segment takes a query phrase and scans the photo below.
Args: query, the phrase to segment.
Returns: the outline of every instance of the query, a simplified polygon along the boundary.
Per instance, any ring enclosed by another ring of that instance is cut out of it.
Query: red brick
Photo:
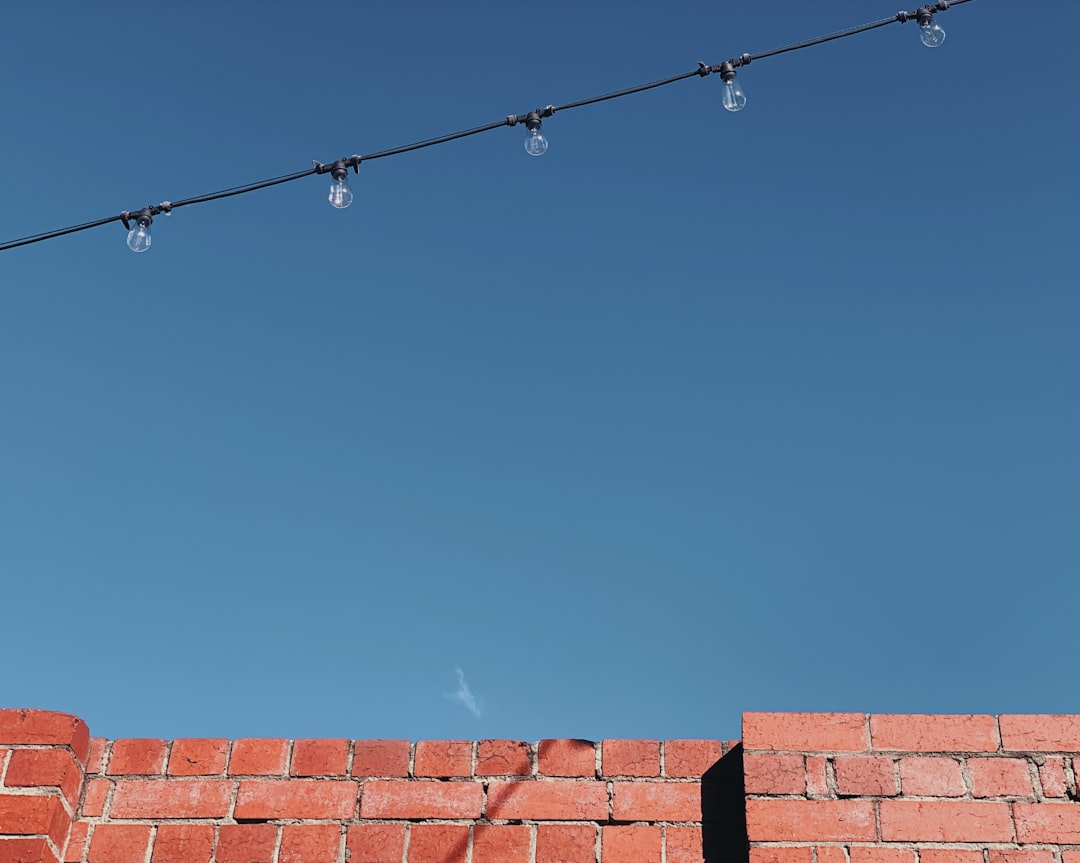
[[[110,817],[116,819],[223,818],[229,814],[233,788],[233,782],[228,779],[163,781],[159,780],[121,780],[117,782],[110,808]]]
[[[881,838],[885,841],[967,842],[993,843],[1008,842],[1013,840],[1013,826],[1008,803],[957,801],[929,801],[885,800],[880,803]]]
[[[975,798],[1015,796],[1020,797],[1030,797],[1034,792],[1028,761],[1021,758],[968,758],[967,765],[972,782],[972,793]]]
[[[1080,715],[1058,715],[1003,715],[999,718],[1003,748],[1007,751],[1036,752],[1080,752]]]
[[[108,775],[160,775],[163,771],[166,753],[166,741],[158,739],[124,739],[113,741],[112,748],[107,769]]]
[[[834,769],[838,794],[852,796],[895,796],[898,792],[893,761],[889,758],[866,756],[864,757],[837,757],[834,762]]]
[[[597,858],[596,849],[597,831],[594,825],[584,825],[542,824],[537,826],[536,853],[536,863],[595,863]]]
[[[215,828],[211,825],[185,824],[166,824],[159,826],[154,842],[151,863],[209,863],[213,852]]]
[[[365,782],[361,797],[360,818],[387,818],[422,819],[426,818],[467,819],[480,818],[483,805],[483,787],[480,783],[403,780],[370,780]]]
[[[173,742],[168,764],[167,773],[171,776],[219,776],[224,774],[228,751],[228,741],[223,739],[178,739]]]
[[[661,828],[653,826],[603,826],[601,838],[601,863],[660,863],[662,851]]]
[[[103,814],[106,800],[113,783],[109,780],[103,779],[91,779],[87,784],[87,788],[79,815],[84,818],[94,818],[99,817]]]
[[[743,746],[746,751],[763,750],[781,750],[805,752],[824,751],[867,751],[869,747],[864,715],[853,713],[743,713]]]
[[[21,835],[39,835],[48,834],[55,840],[61,834],[67,834],[71,820],[64,810],[59,797],[52,795],[14,795],[0,794],[0,834]],[[63,845],[62,835],[57,845]]]
[[[743,756],[744,784],[746,794],[788,795],[793,794],[803,795],[806,791],[806,776],[804,756],[797,754],[748,753]]]
[[[410,744],[409,740],[357,740],[354,744],[354,754],[351,775],[361,777],[405,777],[409,775]]]
[[[601,764],[601,775],[609,777],[617,776],[659,777],[660,773],[660,746],[658,740],[625,740],[614,739],[602,741]]]
[[[67,749],[19,749],[12,752],[10,758],[4,783],[9,787],[58,787],[73,810],[77,804],[82,786],[82,775],[81,766]]]
[[[750,849],[750,863],[812,863],[813,857],[813,849],[807,846],[799,847],[771,846],[755,847]]]
[[[88,863],[140,863],[145,860],[151,837],[151,825],[141,825],[99,824],[95,828],[91,838],[87,856]]]
[[[35,745],[67,745],[71,747],[80,763],[85,764],[88,755],[90,738],[86,724],[76,716],[49,711],[26,709],[0,709],[0,744]]]
[[[448,741],[422,741],[416,743],[413,774],[418,777],[467,777],[472,775],[472,751],[473,745],[471,741]]]
[[[902,758],[899,763],[901,782],[901,793],[906,796],[958,797],[966,795],[966,791],[959,762],[953,758],[924,756],[918,757]]]
[[[985,863],[982,850],[964,849],[941,849],[921,848],[919,852],[920,863]]]
[[[545,776],[572,777],[593,777],[596,773],[596,745],[592,741],[577,739],[549,739],[538,742],[538,772]]]
[[[241,780],[234,813],[235,819],[281,819],[342,820],[352,818],[355,810],[358,793],[358,784],[350,780],[293,779],[289,780]]]
[[[277,840],[278,826],[271,824],[237,824],[235,825],[222,825],[219,829],[216,856],[217,863],[272,863]]]
[[[0,836],[0,863],[56,863],[57,859],[45,838],[19,839]]]
[[[349,826],[346,841],[348,863],[401,863],[404,852],[405,840],[405,824],[361,824]]]
[[[874,750],[895,750],[913,752],[993,752],[998,750],[998,737],[995,717],[988,715],[872,715],[870,719],[871,739]]]
[[[819,846],[815,848],[818,863],[848,863],[843,846]]]
[[[851,846],[849,850],[850,858],[850,863],[915,863],[914,851],[910,849],[879,846]]]
[[[407,859],[409,863],[464,863],[467,854],[469,834],[469,825],[427,824],[416,824],[411,827]]]
[[[525,825],[478,825],[474,827],[473,840],[472,863],[530,863],[532,836],[532,827]]]
[[[813,842],[871,841],[877,839],[873,802],[861,800],[777,800],[747,799],[746,804],[748,835],[751,842],[768,841]]]
[[[337,824],[307,824],[305,825],[287,825],[283,827],[280,850],[279,863],[337,863],[341,829]]]
[[[557,779],[545,781],[495,781],[490,784],[488,794],[487,817],[492,819],[567,820],[597,820],[606,819],[608,814],[608,796],[606,783]]]
[[[1074,803],[1048,803],[1035,804],[1021,803],[1012,804],[1016,827],[1018,841],[1023,844],[1080,844],[1080,808]]]
[[[614,821],[669,821],[692,822],[702,820],[700,782],[625,782],[615,781],[613,785],[613,809]]]
[[[822,756],[806,756],[806,783],[808,796],[831,796],[828,781],[827,763],[828,759]]]
[[[1066,850],[1062,852],[1062,863],[1080,863],[1080,850],[1076,851],[1070,851]]]
[[[675,827],[669,826],[664,828],[665,856],[667,863],[702,863],[703,859],[702,828],[696,827]]]
[[[476,772],[477,776],[508,775],[529,776],[532,771],[531,749],[528,743],[509,740],[483,740],[478,743]]]
[[[1062,798],[1067,796],[1068,792],[1067,778],[1065,772],[1064,759],[1059,757],[1047,757],[1039,769],[1040,782],[1044,796],[1050,798]]]
[[[233,742],[229,766],[229,774],[235,776],[251,775],[270,776],[282,776],[285,772],[289,741],[281,739],[239,739]]]
[[[75,821],[72,825],[64,853],[64,863],[78,863],[83,860],[86,851],[89,827],[88,823],[84,821]],[[0,852],[0,860],[5,859]]]
[[[299,739],[294,742],[290,775],[300,777],[323,776],[345,776],[347,772],[349,740],[344,739]]]
[[[106,751],[108,743],[108,739],[95,737],[90,740],[89,750],[85,772],[88,774],[95,774],[103,772]]]
[[[719,740],[685,739],[665,741],[663,745],[664,757],[664,775],[673,778],[699,778],[722,757],[722,744]]]
[[[989,863],[1054,863],[1054,853],[1048,849],[988,849]]]

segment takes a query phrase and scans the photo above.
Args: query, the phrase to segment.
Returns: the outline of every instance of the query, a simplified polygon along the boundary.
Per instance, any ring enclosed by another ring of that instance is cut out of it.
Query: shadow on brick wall
[[[743,749],[740,743],[719,760],[703,774],[701,784],[702,826],[703,857],[706,863],[749,863],[749,846],[745,812],[745,798],[743,772]]]

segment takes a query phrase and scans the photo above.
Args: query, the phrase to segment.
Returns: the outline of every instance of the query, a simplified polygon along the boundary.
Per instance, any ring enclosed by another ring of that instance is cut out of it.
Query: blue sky
[[[1074,678],[1080,507],[1076,124],[1073,47],[1080,7],[1067,0],[1015,5],[979,0],[939,15],[948,41],[929,51],[907,23],[740,69],[749,104],[739,115],[722,112],[717,75],[548,118],[549,152],[530,159],[520,126],[361,166],[350,210],[330,209],[322,176],[156,218],[150,252],[132,255],[117,223],[0,255],[0,569],[6,652],[0,703],[74,711],[103,736],[591,737],[738,737],[741,711],[1080,712]],[[553,3],[193,3],[20,5],[6,11],[2,240],[253,181],[663,77],[894,14],[890,3]]]

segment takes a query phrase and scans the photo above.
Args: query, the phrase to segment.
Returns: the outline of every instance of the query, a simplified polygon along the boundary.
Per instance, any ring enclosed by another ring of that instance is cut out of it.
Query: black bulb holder
[[[945,11],[950,7],[949,0],[939,0],[936,3],[923,6],[911,12],[903,11],[899,12],[896,17],[897,21],[904,23],[910,20],[915,20],[921,27],[933,20],[934,12]]]
[[[363,159],[361,155],[354,155],[347,157],[343,157],[335,162],[325,164],[313,159],[312,163],[316,174],[321,174],[330,173],[333,179],[337,181],[343,180],[347,175],[349,167],[353,169],[354,173],[358,173],[359,166]]]

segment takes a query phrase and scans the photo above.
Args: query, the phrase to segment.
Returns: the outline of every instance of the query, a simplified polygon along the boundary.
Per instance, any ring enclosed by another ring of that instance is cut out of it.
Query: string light
[[[532,156],[540,156],[547,150],[548,142],[542,131],[542,120],[556,113],[650,90],[693,77],[704,77],[717,72],[722,82],[721,104],[729,111],[736,112],[745,107],[746,96],[736,78],[736,69],[758,60],[808,48],[828,42],[864,33],[894,23],[915,20],[919,26],[921,42],[929,47],[941,46],[946,34],[933,15],[972,0],[939,0],[935,4],[923,6],[911,12],[902,11],[895,16],[756,54],[748,54],[711,66],[699,61],[697,69],[646,84],[557,106],[549,106],[521,115],[509,115],[504,120],[364,156],[354,155],[326,164],[315,161],[311,169],[284,175],[170,203],[166,202],[134,212],[128,212],[65,228],[32,235],[0,244],[0,252],[40,242],[118,221],[128,230],[127,245],[133,251],[142,253],[150,248],[153,217],[162,213],[169,215],[177,208],[249,193],[317,174],[329,173],[332,180],[327,200],[337,209],[345,209],[353,202],[353,194],[348,184],[348,168],[357,173],[361,161],[371,161],[445,143],[522,122],[526,128],[525,150]]]

